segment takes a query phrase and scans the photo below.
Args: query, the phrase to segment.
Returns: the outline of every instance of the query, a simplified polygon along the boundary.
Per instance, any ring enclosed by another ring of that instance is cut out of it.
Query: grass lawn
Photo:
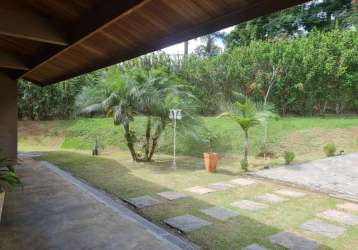
[[[276,120],[271,120],[269,124],[269,133],[268,141],[269,149],[275,153],[274,157],[265,161],[260,157],[256,157],[262,144],[263,127],[257,126],[250,131],[250,161],[251,167],[258,168],[268,164],[273,165],[284,164],[283,151],[293,151],[296,155],[295,163],[324,157],[322,147],[328,143],[336,143],[338,150],[343,150],[347,153],[358,151],[358,117],[302,118],[289,117]],[[105,153],[111,155],[118,152],[125,154],[127,149],[121,126],[114,126],[111,118],[101,119],[82,119],[78,120],[41,122],[25,121],[19,122],[19,150],[23,151],[46,150],[84,150],[91,151],[97,138]],[[213,149],[221,155],[221,165],[229,165],[238,170],[240,160],[242,156],[244,140],[242,130],[235,124],[228,120],[214,117],[201,117],[199,122],[219,136]],[[179,130],[177,140],[177,154],[190,157],[193,165],[197,161],[201,162],[202,153],[207,151],[207,144],[198,138],[203,134],[203,126],[195,129],[198,136],[194,137],[190,134]],[[163,137],[160,142],[159,153],[164,154],[172,154],[172,128],[168,126]],[[136,117],[134,125],[139,134],[144,134],[144,121],[142,117]]]
[[[235,166],[222,164],[218,173],[212,174],[205,172],[199,160],[195,161],[182,156],[178,160],[178,169],[173,171],[170,167],[170,157],[161,156],[155,163],[133,163],[126,152],[99,157],[92,157],[82,153],[66,151],[50,151],[37,159],[50,161],[76,176],[82,178],[92,185],[122,199],[145,195],[150,195],[164,202],[153,207],[137,210],[141,214],[148,219],[169,229],[162,221],[167,218],[186,214],[194,215],[212,222],[210,226],[185,234],[189,239],[207,249],[239,249],[254,242],[272,249],[281,249],[272,245],[266,238],[271,235],[286,230],[293,231],[313,239],[320,241],[322,245],[320,249],[329,249],[350,250],[357,249],[358,241],[358,227],[348,227],[344,235],[336,239],[331,239],[313,234],[299,229],[299,225],[308,220],[315,218],[315,214],[330,208],[334,209],[337,203],[344,202],[326,195],[308,192],[306,196],[301,198],[292,198],[288,201],[257,212],[248,212],[231,206],[230,203],[243,199],[253,200],[255,196],[283,188],[288,188],[269,182],[259,180],[257,184],[245,187],[237,187],[224,191],[218,191],[204,195],[196,195],[184,190],[190,187],[200,185],[204,186],[210,183],[229,180],[237,178],[240,174]],[[214,206],[225,207],[239,212],[240,216],[225,222],[218,221],[203,214],[198,210]],[[190,197],[170,202],[161,198],[157,193],[171,190],[188,194]]]

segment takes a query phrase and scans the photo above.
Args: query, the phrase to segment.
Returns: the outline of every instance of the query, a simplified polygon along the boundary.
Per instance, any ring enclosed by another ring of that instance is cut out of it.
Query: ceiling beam
[[[29,70],[29,68],[26,64],[23,59],[16,55],[11,54],[3,52],[0,52],[0,68],[14,69],[17,70]]]
[[[73,47],[79,44],[84,40],[121,18],[147,3],[152,0],[129,0],[122,2],[119,5],[118,0],[107,0],[105,1],[99,1],[99,4],[92,9],[87,15],[82,18],[79,23],[75,24],[72,29],[68,32],[70,39],[71,43],[65,48],[56,48],[50,47],[43,49],[42,53],[40,53],[38,57],[33,60],[32,65],[35,65],[28,71],[21,75],[20,74],[16,77],[27,79],[26,74],[31,72],[37,69],[50,60],[66,52]]]
[[[64,46],[68,44],[64,35],[54,26],[49,22],[49,20],[30,11],[16,11],[9,9],[0,9],[0,34],[3,35],[31,40],[46,43]]]

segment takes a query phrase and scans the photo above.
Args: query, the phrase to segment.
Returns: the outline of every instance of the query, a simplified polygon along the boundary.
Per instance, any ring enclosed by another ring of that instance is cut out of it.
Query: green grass
[[[216,192],[201,196],[189,193],[184,189],[198,185],[206,185],[213,182],[226,181],[236,178],[241,174],[236,166],[221,164],[218,173],[212,174],[205,172],[199,159],[187,157],[178,157],[178,170],[171,170],[170,165],[170,158],[163,156],[158,157],[156,162],[150,163],[133,163],[126,152],[102,157],[92,157],[81,153],[58,151],[44,153],[39,159],[49,161],[85,180],[90,184],[122,199],[145,195],[150,195],[162,201],[160,205],[154,207],[138,210],[140,214],[152,221],[167,228],[162,221],[170,217],[186,214],[195,215],[211,221],[212,225],[185,235],[191,240],[207,249],[238,249],[253,243],[258,243],[271,249],[277,249],[266,238],[271,235],[286,230],[297,232],[311,238],[318,240],[322,243],[321,249],[331,249],[348,250],[357,249],[358,227],[347,227],[345,234],[337,239],[331,239],[319,236],[300,230],[299,225],[308,220],[314,218],[316,213],[331,208],[335,208],[336,204],[341,201],[326,195],[308,192],[308,195],[302,198],[293,199],[278,205],[272,205],[267,209],[253,213],[243,211],[229,205],[233,202],[242,199],[254,199],[255,196],[282,188],[282,186],[270,182],[260,181],[258,185],[243,187],[237,187],[230,190]],[[221,206],[239,211],[241,216],[225,222],[220,222],[203,214],[198,210],[213,206]],[[164,200],[156,193],[171,190],[187,193],[191,197],[171,202]]]
[[[275,157],[264,162],[262,158],[256,157],[262,144],[262,127],[256,126],[250,132],[250,164],[255,167],[261,167],[267,164],[284,164],[283,151],[293,151],[296,155],[295,163],[324,157],[323,148],[327,143],[335,143],[338,149],[348,153],[358,151],[358,117],[346,118],[342,117],[320,118],[291,118],[272,119],[269,124],[269,135],[268,139],[269,149],[275,153]],[[99,143],[107,153],[118,152],[127,152],[126,144],[121,126],[114,126],[111,118],[104,119],[85,119],[66,121],[40,122],[19,122],[19,149],[24,151],[35,150],[56,150],[60,149],[71,150],[90,150],[98,137]],[[241,129],[234,123],[228,120],[214,117],[199,118],[203,127],[196,127],[197,137],[190,136],[179,129],[177,141],[177,154],[201,158],[203,152],[207,151],[207,145],[199,139],[203,132],[205,126],[219,135],[213,149],[221,155],[221,163],[238,166],[242,155],[244,141]],[[168,126],[163,137],[160,142],[159,153],[164,154],[172,154],[172,128]],[[144,129],[144,117],[136,117],[134,125],[139,135],[143,135]]]

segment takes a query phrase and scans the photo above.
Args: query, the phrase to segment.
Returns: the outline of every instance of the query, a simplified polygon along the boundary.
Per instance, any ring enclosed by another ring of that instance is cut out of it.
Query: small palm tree
[[[249,100],[242,102],[238,102],[234,103],[232,111],[221,114],[220,117],[228,117],[236,123],[241,127],[244,133],[245,140],[244,151],[244,157],[241,163],[242,168],[246,171],[248,170],[248,165],[249,143],[249,129],[255,126],[260,124],[262,122],[269,116],[268,112],[264,111],[260,112],[254,103]]]
[[[169,75],[161,71],[152,71],[148,72],[139,69],[135,69],[122,75],[118,68],[110,69],[105,79],[107,81],[106,86],[112,85],[112,93],[104,100],[101,103],[93,104],[81,110],[80,115],[104,113],[108,115],[113,115],[114,125],[122,125],[128,148],[134,161],[151,161],[158,145],[159,139],[170,120],[168,116],[170,108],[179,108],[184,110],[184,119],[186,111],[190,111],[189,105],[191,97],[181,84],[175,79]],[[144,139],[140,140],[131,124],[137,114],[147,117]],[[138,142],[142,142],[141,148],[144,153],[138,153],[135,146]]]

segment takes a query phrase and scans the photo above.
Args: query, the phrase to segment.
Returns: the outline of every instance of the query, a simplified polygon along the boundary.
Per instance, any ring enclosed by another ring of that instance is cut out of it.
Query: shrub
[[[295,159],[295,153],[290,151],[285,151],[284,154],[285,163],[288,165],[289,164]]]
[[[248,169],[249,165],[247,160],[244,159],[240,161],[241,168],[246,172],[248,171]]]
[[[326,156],[329,157],[334,156],[336,152],[336,145],[332,143],[330,144],[325,145],[323,149]]]

